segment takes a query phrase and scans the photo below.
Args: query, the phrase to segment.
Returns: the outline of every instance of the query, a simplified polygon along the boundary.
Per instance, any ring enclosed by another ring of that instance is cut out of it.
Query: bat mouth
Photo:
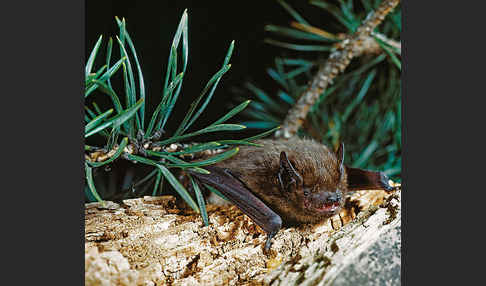
[[[312,203],[308,201],[305,201],[304,204],[305,208],[306,208],[313,213],[316,214],[331,215],[337,212],[341,207],[341,206],[340,202],[327,202],[319,204]]]
[[[319,216],[329,216],[333,215],[338,212],[341,208],[343,202],[341,193],[338,191],[334,192],[318,192],[308,196],[304,198],[304,207],[311,213],[315,214]]]
[[[328,202],[330,203],[325,203],[318,207],[313,208],[316,210],[316,211],[325,213],[336,212],[340,207],[341,206],[339,202]]]

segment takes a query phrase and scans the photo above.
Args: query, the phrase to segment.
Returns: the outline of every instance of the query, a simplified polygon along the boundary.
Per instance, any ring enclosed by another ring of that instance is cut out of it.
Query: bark
[[[265,233],[234,206],[222,206],[208,205],[210,225],[204,227],[200,215],[188,209],[178,208],[175,197],[167,196],[127,200],[119,204],[107,202],[104,207],[98,203],[87,204],[85,212],[85,275],[86,285],[305,285],[328,285],[339,280],[341,273],[354,273],[353,277],[362,281],[370,281],[365,274],[370,268],[366,261],[370,256],[365,254],[388,232],[400,226],[400,191],[390,195],[382,191],[359,191],[348,198],[346,206],[341,213],[317,225],[308,225],[282,229],[274,238],[270,253],[263,255],[263,247],[266,237]],[[375,265],[382,278],[391,267]],[[391,258],[399,264],[399,254]],[[394,241],[400,243],[400,237],[395,236]],[[348,276],[344,281],[352,281]]]

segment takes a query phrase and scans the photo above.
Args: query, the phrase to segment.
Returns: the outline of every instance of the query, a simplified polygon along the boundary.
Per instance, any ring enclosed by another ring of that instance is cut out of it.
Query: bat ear
[[[344,145],[342,141],[339,145],[338,150],[336,152],[337,157],[339,165],[342,166],[344,161]]]
[[[289,160],[287,156],[285,151],[280,152],[280,165],[278,175],[278,179],[282,190],[290,191],[289,187],[294,184],[295,184],[295,186],[302,184],[303,181],[301,175],[297,172],[292,164]]]
[[[340,173],[342,174],[342,173],[344,169],[344,164],[343,166],[344,160],[344,145],[342,141],[339,146],[337,152],[336,150],[336,154],[338,161]]]

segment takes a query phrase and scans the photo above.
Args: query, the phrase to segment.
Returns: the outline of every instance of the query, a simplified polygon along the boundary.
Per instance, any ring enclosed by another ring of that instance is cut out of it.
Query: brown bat
[[[300,139],[296,138],[287,140],[261,140],[255,142],[263,145],[263,147],[241,146],[239,151],[235,156],[213,165],[204,167],[211,174],[203,174],[189,171],[200,182],[216,188],[267,233],[267,239],[264,250],[269,251],[271,240],[279,230],[283,224],[288,226],[303,223],[316,223],[339,212],[344,203],[344,196],[348,191],[380,189],[388,191],[395,190],[388,183],[388,177],[383,173],[348,167],[343,164],[344,156],[344,145],[340,144],[336,154],[327,147],[312,140]]]

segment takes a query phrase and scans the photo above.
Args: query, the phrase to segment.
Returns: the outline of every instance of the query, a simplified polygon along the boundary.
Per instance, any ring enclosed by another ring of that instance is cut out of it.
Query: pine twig
[[[179,152],[192,147],[201,143],[173,143],[163,147],[155,146],[150,143],[145,143],[143,150],[147,151],[164,152],[169,153],[174,153]],[[96,150],[85,155],[85,160],[92,163],[94,162],[98,163],[107,161],[114,156],[119,147],[120,146],[116,145],[110,150],[106,150],[102,148]],[[214,155],[221,153],[226,150],[222,148],[217,148],[190,153],[178,155],[181,159],[188,159],[193,160]],[[124,148],[121,158],[126,159],[126,154],[135,155],[140,153],[140,147],[135,144],[131,143]]]
[[[375,28],[382,22],[387,14],[388,14],[399,4],[400,0],[383,0],[377,10],[369,14],[354,34],[348,36],[338,44],[336,50],[331,53],[327,61],[319,67],[319,69],[307,88],[300,97],[297,103],[290,109],[279,130],[275,131],[275,137],[280,138],[289,138],[295,134],[302,125],[310,108],[325,90],[329,84],[332,84],[333,79],[348,66],[352,58],[359,56],[365,51],[366,47],[362,44],[370,35]]]
[[[391,46],[397,50],[400,55],[401,53],[401,42],[398,42],[392,39],[387,38],[386,36],[380,33],[372,32],[371,35],[374,36],[390,46]]]

